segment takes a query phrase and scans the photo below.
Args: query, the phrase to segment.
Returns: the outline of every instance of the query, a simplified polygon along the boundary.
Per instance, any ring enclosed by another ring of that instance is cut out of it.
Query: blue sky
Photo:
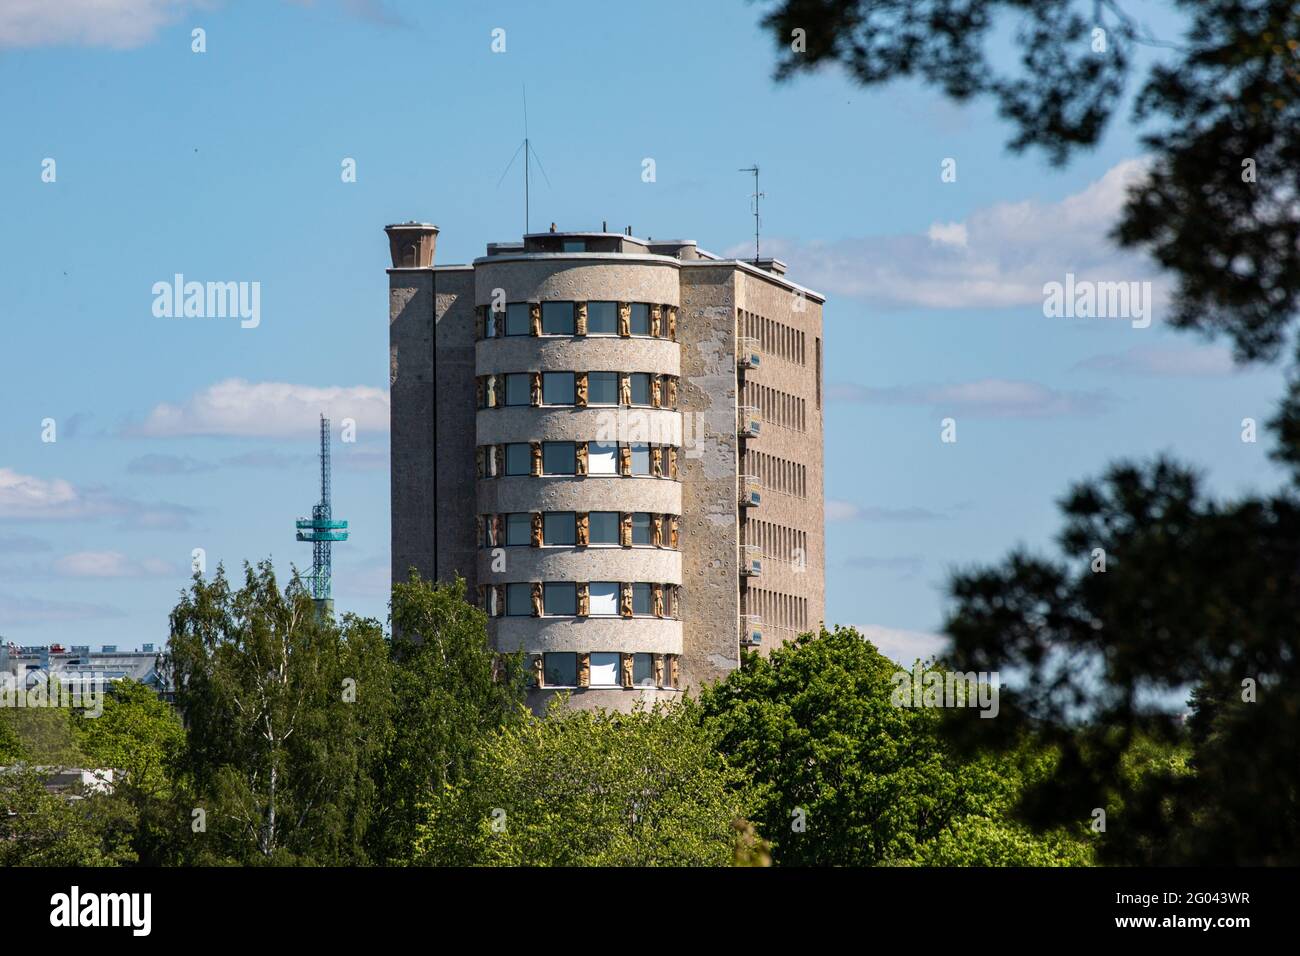
[[[756,26],[763,6],[737,2],[427,4],[392,0],[242,1],[0,2],[0,318],[0,636],[21,643],[159,643],[195,547],[214,565],[272,556],[279,570],[310,565],[309,548],[293,541],[293,522],[316,502],[316,411],[357,418],[357,442],[335,445],[335,513],[352,521],[352,539],[334,552],[338,608],[385,618],[388,560],[386,223],[420,218],[440,225],[438,262],[464,262],[523,231],[521,175],[497,184],[522,135],[522,89],[526,80],[531,135],[548,177],[534,176],[533,223],[693,238],[708,250],[743,253],[753,234],[744,165],[761,164],[765,246],[790,261],[790,276],[830,296],[826,311],[828,620],[864,627],[897,654],[932,649],[949,569],[997,560],[1016,544],[1050,548],[1061,493],[1117,457],[1170,452],[1202,468],[1216,494],[1277,485],[1266,444],[1240,441],[1242,418],[1267,419],[1282,385],[1278,369],[1234,371],[1222,346],[1161,328],[1162,278],[1149,263],[1104,240],[1143,153],[1126,121],[1063,170],[1004,150],[1008,130],[986,103],[959,107],[912,83],[864,92],[833,69],[775,86],[771,43]],[[1106,281],[1151,280],[1157,293],[1155,323],[1043,317],[1041,286],[1070,272]],[[261,320],[155,318],[151,287],[179,272],[189,279],[261,283]],[[942,418],[957,419],[957,443],[940,442]],[[1172,33],[1173,20],[1151,3],[1152,25]],[[193,28],[206,30],[206,53],[191,52]],[[356,160],[357,182],[341,182],[343,159]],[[943,159],[956,159],[957,181],[941,182]],[[505,29],[505,53],[491,52],[493,29]],[[656,182],[641,181],[644,158],[655,159]],[[42,182],[44,159],[55,160],[56,181]],[[42,441],[44,419],[54,419],[57,441]]]

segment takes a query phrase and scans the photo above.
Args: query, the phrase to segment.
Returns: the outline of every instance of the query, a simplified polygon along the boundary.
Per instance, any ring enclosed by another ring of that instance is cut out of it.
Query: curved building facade
[[[739,665],[741,647],[760,648],[821,624],[823,597],[820,375],[821,297],[784,280],[782,264],[716,259],[688,242],[654,242],[606,232],[537,234],[520,243],[494,244],[469,266],[434,266],[437,227],[410,223],[389,227],[393,562],[395,579],[413,567],[429,578],[465,577],[471,596],[488,614],[490,637],[498,651],[524,651],[534,684],[530,702],[539,712],[556,692],[569,694],[570,706],[630,709],[637,702],[670,699]],[[779,357],[804,371],[763,387],[757,376]],[[757,306],[788,320],[773,322]],[[773,485],[765,495],[760,469]]]

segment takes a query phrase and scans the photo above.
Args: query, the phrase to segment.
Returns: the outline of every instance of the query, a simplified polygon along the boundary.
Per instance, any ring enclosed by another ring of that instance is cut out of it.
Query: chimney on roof
[[[550,233],[554,233],[558,230],[555,222],[550,223]]]
[[[439,230],[437,226],[431,224],[409,221],[405,223],[384,226],[389,239],[392,268],[427,268],[433,265],[437,237]]]

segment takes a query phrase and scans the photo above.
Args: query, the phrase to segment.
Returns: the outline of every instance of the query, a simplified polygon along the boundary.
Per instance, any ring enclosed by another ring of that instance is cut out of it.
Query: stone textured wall
[[[714,266],[696,266],[682,270],[682,305],[677,328],[682,345],[682,371],[678,405],[685,416],[693,416],[690,431],[697,443],[682,454],[683,500],[681,543],[683,554],[682,609],[684,644],[681,672],[683,686],[689,688],[724,677],[739,664],[738,493],[735,332],[736,284],[734,266],[724,263]]]
[[[822,334],[822,305],[813,298],[799,299],[789,288],[747,271],[737,271],[737,308],[781,322],[806,333],[805,365],[763,350],[760,369],[744,371],[745,378],[803,399],[806,404],[805,432],[763,421],[761,437],[751,443],[757,450],[807,466],[806,499],[764,488],[761,507],[744,510],[742,521],[758,519],[807,532],[805,567],[765,557],[762,576],[746,580],[751,587],[806,598],[808,603],[806,630],[816,631],[824,619],[825,587],[824,465],[823,416],[817,393],[816,341]],[[778,629],[765,620],[763,654],[798,634],[798,628]]]

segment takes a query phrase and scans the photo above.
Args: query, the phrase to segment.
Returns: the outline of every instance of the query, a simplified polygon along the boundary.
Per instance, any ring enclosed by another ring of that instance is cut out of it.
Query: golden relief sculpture
[[[619,382],[620,404],[629,407],[632,403],[630,384],[630,375],[626,373],[619,373]]]
[[[677,325],[677,307],[673,306],[667,306],[667,336],[671,341],[676,341]]]
[[[677,400],[678,380],[676,376],[666,376],[666,396],[665,407],[673,409],[677,409]]]
[[[585,617],[589,615],[589,610],[590,606],[589,601],[589,586],[586,582],[577,584],[576,588],[577,602],[577,615],[581,617]]]
[[[576,458],[575,473],[579,476],[586,476],[588,473],[588,442],[577,442],[575,445],[575,454]]]
[[[541,311],[541,307],[540,303],[530,303],[529,307],[530,325],[530,334],[535,337],[541,335],[542,330]]]
[[[650,335],[653,337],[660,337],[661,323],[661,306],[656,304],[650,306]]]
[[[678,477],[678,451],[676,447],[670,446],[668,449],[669,473],[670,478],[676,480]]]
[[[669,537],[670,543],[670,547],[675,550],[679,548],[679,519],[676,515],[670,518],[670,533]]]
[[[655,685],[660,687],[664,686],[664,656],[660,654],[653,655],[653,663],[654,681]]]
[[[575,327],[575,334],[578,336],[587,336],[588,306],[586,302],[576,303]]]
[[[630,476],[632,459],[630,446],[626,445],[621,445],[619,449],[619,454],[620,474],[623,476]]]
[[[531,547],[543,547],[543,520],[541,512],[533,512],[531,515]]]
[[[540,372],[532,372],[530,390],[531,404],[539,407],[542,403],[542,377]]]
[[[654,615],[658,618],[664,618],[664,606],[663,589],[661,585],[656,584],[652,586],[652,606]]]
[[[623,547],[631,547],[632,543],[632,514],[625,512],[621,514],[620,523],[620,545]]]
[[[663,477],[663,451],[658,445],[651,448],[651,474],[655,477]]]
[[[580,687],[586,687],[590,686],[590,655],[586,653],[578,653],[577,684]]]
[[[531,474],[536,477],[542,475],[542,447],[540,442],[531,442]]]
[[[651,377],[650,387],[651,385],[651,405],[655,408],[660,408],[662,393],[660,377],[657,374]]]
[[[620,613],[622,617],[629,618],[633,616],[632,584],[624,582],[620,586]]]
[[[576,519],[576,545],[584,547],[589,545],[589,520],[588,513],[584,512],[578,512]]]
[[[652,544],[656,547],[663,547],[663,517],[659,514],[653,514],[651,521],[651,534]]]
[[[680,687],[679,674],[679,655],[669,655],[669,686],[675,688]]]
[[[634,660],[633,655],[628,653],[622,653],[620,659],[621,685],[625,688],[630,688],[634,686],[633,682],[634,668],[633,669]]]
[[[629,303],[621,302],[618,305],[618,335],[622,337],[630,337],[630,329],[631,307]]]
[[[580,407],[585,407],[588,403],[588,376],[586,372],[580,372],[575,377],[575,404]]]
[[[532,617],[540,617],[543,615],[543,590],[541,582],[533,582],[531,588]]]
[[[544,669],[543,656],[539,654],[533,656],[532,663],[535,686],[539,688],[543,686],[544,680]]]

